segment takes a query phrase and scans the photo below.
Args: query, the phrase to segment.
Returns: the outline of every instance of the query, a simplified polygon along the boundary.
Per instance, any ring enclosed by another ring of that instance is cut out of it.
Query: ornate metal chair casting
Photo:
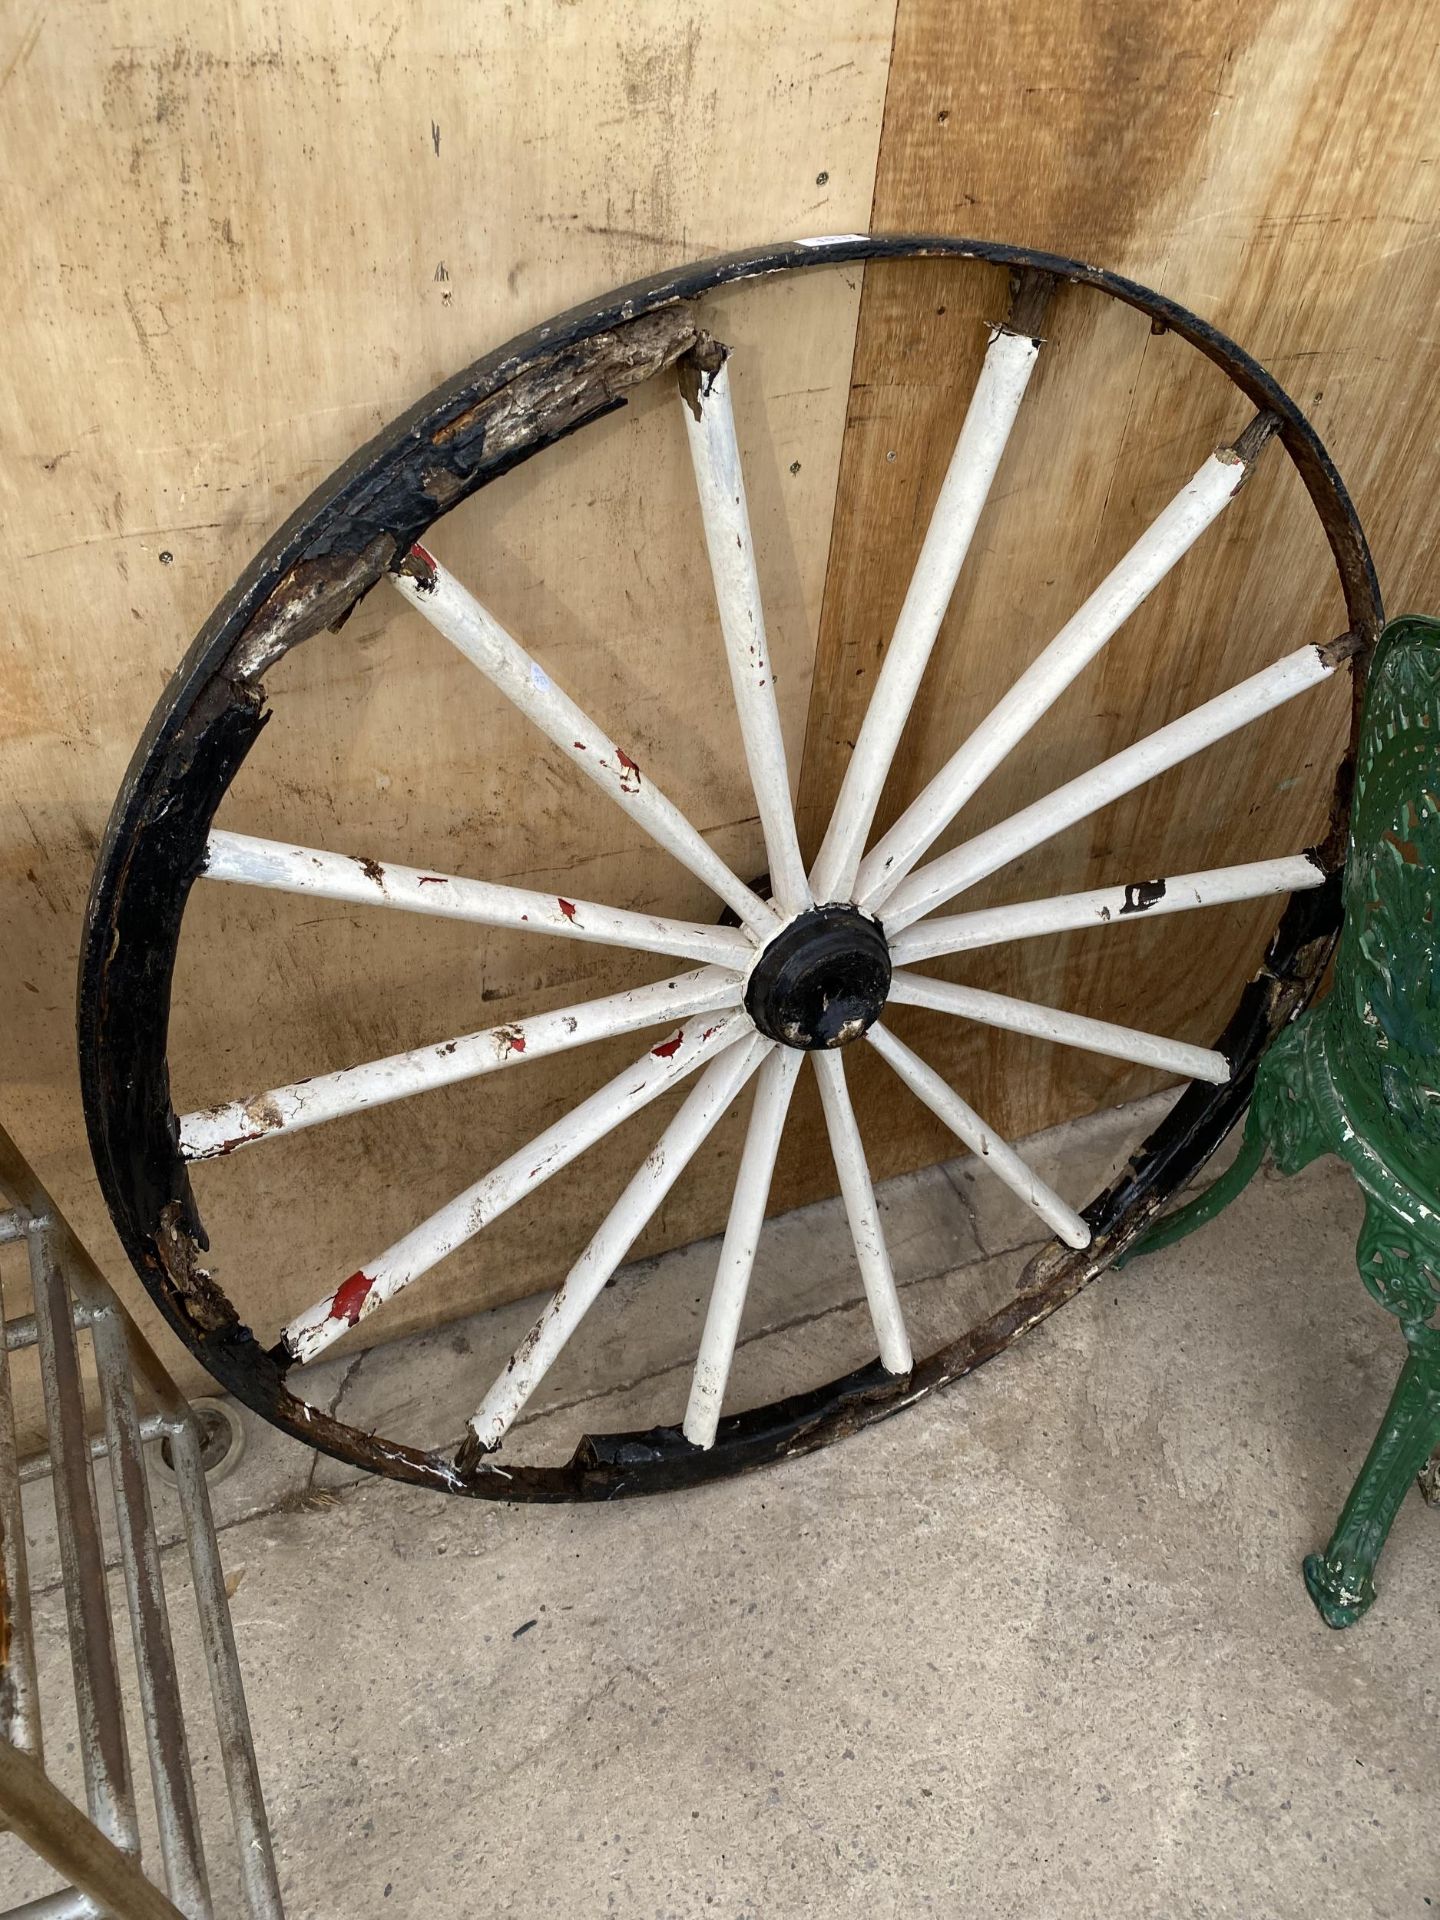
[[[1305,1560],[1306,1584],[1322,1616],[1333,1628],[1351,1625],[1374,1601],[1374,1567],[1405,1493],[1417,1474],[1430,1501],[1440,1498],[1440,1328],[1432,1324],[1440,1298],[1440,955],[1435,926],[1440,847],[1440,620],[1406,616],[1387,625],[1376,650],[1364,703],[1349,851],[1343,881],[1344,920],[1332,985],[1327,996],[1280,1033],[1260,1063],[1241,1150],[1231,1168],[1202,1195],[1162,1222],[1138,1246],[1143,1253],[1171,1243],[1212,1219],[1242,1191],[1268,1152],[1287,1176],[1327,1152],[1345,1159],[1365,1195],[1365,1218],[1356,1249],[1365,1288],[1399,1321],[1409,1351],[1386,1414],[1325,1551]]]

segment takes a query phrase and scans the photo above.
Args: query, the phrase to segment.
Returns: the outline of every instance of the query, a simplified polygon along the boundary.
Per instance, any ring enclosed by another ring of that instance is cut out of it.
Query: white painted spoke
[[[882,1363],[891,1374],[903,1375],[911,1371],[913,1357],[862,1143],[848,1091],[842,1052],[821,1050],[811,1054],[816,1070],[829,1138]]]
[[[727,359],[713,373],[702,370],[693,357],[681,365],[681,397],[717,602],[748,769],[759,812],[775,900],[783,913],[792,914],[811,906],[812,899],[799,848],[770,650],[768,645],[729,386]]]
[[[761,1070],[696,1365],[682,1431],[692,1444],[708,1449],[714,1442],[761,1230],[780,1140],[802,1057],[800,1050],[780,1046],[768,1056]]]
[[[468,1425],[474,1444],[483,1452],[494,1451],[685,1168],[774,1043],[756,1034],[729,1047],[708,1067],[491,1388]]]
[[[891,891],[903,879],[1003,759],[1029,731],[1216,518],[1242,486],[1267,438],[1264,434],[1252,450],[1249,436],[1241,436],[1241,448],[1218,448],[1164,510],[860,864],[855,893],[877,912]]]
[[[286,1134],[510,1066],[631,1032],[737,1006],[744,990],[738,975],[719,969],[707,969],[650,985],[279,1087],[264,1093],[184,1116],[179,1123],[181,1156],[190,1162],[226,1155],[253,1142]]]
[[[1078,1249],[1088,1246],[1091,1235],[1084,1221],[1027,1165],[933,1069],[878,1022],[865,1036],[909,1088],[986,1165],[1068,1245]]]
[[[1018,813],[912,873],[889,897],[882,917],[888,937],[1078,821],[1266,713],[1329,678],[1350,653],[1339,643],[1325,647],[1307,645],[1117,754]]]
[[[811,877],[815,898],[822,902],[850,897],[866,839],[894,756],[1040,349],[1036,339],[1000,328],[992,338],[891,639]]]
[[[892,964],[898,968],[933,958],[990,947],[1005,942],[1105,924],[1126,924],[1157,915],[1311,889],[1324,885],[1325,871],[1313,856],[1302,854],[1037,900],[945,917],[924,919],[896,934],[890,943]]]
[[[389,575],[398,590],[528,718],[645,831],[723,899],[760,938],[779,926],[779,917],[715,855],[694,825],[669,801],[633,759],[553,682],[543,668],[446,569],[417,544],[408,559],[415,570]]]
[[[737,929],[674,920],[545,893],[432,872],[221,831],[211,831],[203,873],[204,878],[367,905],[380,905],[433,916],[683,957],[743,969],[755,955],[754,941]]]
[[[649,1052],[401,1239],[377,1259],[350,1276],[341,1286],[291,1321],[281,1337],[286,1352],[302,1362],[313,1360],[351,1327],[411,1283],[561,1168],[719,1051],[753,1030],[746,1014],[700,1016]]]
[[[1231,1077],[1230,1064],[1221,1053],[1127,1027],[998,994],[898,970],[892,977],[891,1001],[946,1012],[987,1025],[1114,1057],[1214,1084],[1226,1084]]]

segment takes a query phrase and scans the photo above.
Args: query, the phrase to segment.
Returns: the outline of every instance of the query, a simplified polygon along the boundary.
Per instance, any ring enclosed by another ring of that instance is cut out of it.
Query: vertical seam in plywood
[[[815,638],[815,655],[803,740],[794,775],[794,800],[804,859],[809,863],[818,849],[804,846],[806,822],[799,812],[805,789],[805,773],[816,715],[817,691],[815,672],[819,668],[821,644],[834,569],[836,524],[850,429],[849,406],[862,327],[868,272],[862,263],[850,362],[845,385],[842,436],[836,465],[831,507],[831,528]],[[866,230],[873,233],[878,199],[882,155],[884,151],[890,103],[901,0],[896,0],[892,21],[891,43],[887,60],[885,98],[882,106],[872,174],[871,208]]]

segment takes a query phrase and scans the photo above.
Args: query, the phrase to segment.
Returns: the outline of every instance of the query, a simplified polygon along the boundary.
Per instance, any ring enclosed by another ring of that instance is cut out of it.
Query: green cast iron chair
[[[1145,1254],[1172,1243],[1213,1218],[1243,1190],[1269,1151],[1281,1172],[1291,1175],[1326,1152],[1346,1160],[1366,1198],[1356,1261],[1365,1287],[1399,1322],[1409,1351],[1384,1419],[1325,1551],[1305,1559],[1306,1585],[1324,1620],[1336,1628],[1353,1624],[1374,1600],[1374,1567],[1405,1492],[1419,1475],[1428,1499],[1440,1496],[1440,1327],[1430,1324],[1440,1304],[1440,948],[1436,936],[1437,877],[1440,873],[1440,621],[1412,616],[1391,622],[1378,643],[1365,693],[1349,851],[1343,881],[1344,921],[1330,993],[1280,1034],[1260,1063],[1240,1153],[1230,1169],[1200,1197],[1158,1224],[1134,1251]]]

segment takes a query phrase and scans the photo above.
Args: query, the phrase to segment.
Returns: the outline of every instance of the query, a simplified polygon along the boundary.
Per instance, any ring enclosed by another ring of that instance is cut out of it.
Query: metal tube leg
[[[185,1520],[192,1575],[238,1849],[243,1890],[251,1920],[284,1920],[273,1852],[254,1754],[246,1705],[194,1418],[188,1412],[172,1433],[171,1444],[175,1475]]]
[[[1411,1348],[1381,1426],[1324,1553],[1308,1556],[1303,1566],[1307,1588],[1324,1621],[1334,1629],[1352,1625],[1375,1599],[1374,1568],[1404,1495],[1440,1440],[1440,1343]]]
[[[1114,1265],[1117,1270],[1139,1257],[1153,1253],[1179,1240],[1208,1223],[1236,1199],[1259,1169],[1265,1152],[1265,1141],[1253,1119],[1248,1120],[1242,1144],[1234,1162],[1206,1191],[1151,1227]]]
[[[91,1327],[104,1408],[110,1466],[135,1649],[138,1682],[163,1861],[170,1895],[190,1920],[208,1920],[212,1911],[161,1569],[158,1542],[154,1527],[127,1341],[118,1312],[112,1308],[95,1314]]]
[[[0,1306],[0,1584],[0,1606],[9,1629],[9,1645],[0,1674],[0,1737],[43,1763],[43,1749],[22,1500],[8,1347],[3,1336],[4,1316]]]
[[[0,1797],[12,1830],[88,1899],[61,1893],[13,1912],[47,1917],[101,1912],[115,1920],[185,1920],[167,1898],[146,1880],[137,1862],[91,1823],[47,1777],[38,1761],[0,1741]]]
[[[59,1261],[56,1229],[38,1224],[31,1228],[29,1243],[40,1368],[51,1446],[58,1539],[64,1580],[80,1739],[90,1817],[103,1835],[127,1853],[139,1854],[139,1843],[126,1734],[70,1293]]]

